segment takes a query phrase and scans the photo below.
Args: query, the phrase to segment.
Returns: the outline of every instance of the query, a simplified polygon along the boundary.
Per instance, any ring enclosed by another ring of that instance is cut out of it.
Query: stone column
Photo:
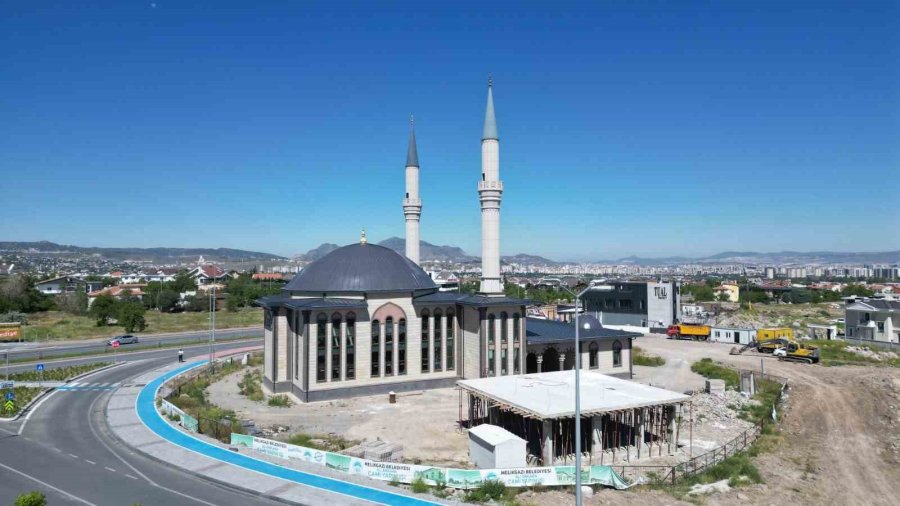
[[[542,457],[544,466],[552,466],[554,461],[555,454],[554,449],[552,425],[552,420],[543,420],[541,437],[543,442],[543,453]]]
[[[340,377],[341,381],[345,381],[346,379],[346,319],[342,318],[340,326],[340,332],[339,336],[340,342]]]
[[[398,343],[399,333],[399,319],[392,319],[393,332],[392,345],[393,348],[392,353],[393,357],[392,376],[399,376],[399,347]],[[408,350],[409,348],[407,343],[407,370],[409,369],[408,362],[409,353]]]
[[[332,354],[332,338],[331,340],[332,324],[330,318],[326,321],[325,327],[326,331],[325,332],[326,343],[325,350],[326,354],[325,358],[326,376],[325,382],[331,382]]]
[[[671,456],[674,452],[673,451],[673,442],[675,438],[675,424],[676,416],[677,412],[675,406],[668,406],[666,409],[666,413],[668,417],[667,429],[668,451]]]
[[[543,355],[538,353],[537,358],[537,372],[541,374],[542,369]]]
[[[566,356],[565,352],[563,352],[559,354],[559,369],[560,371],[564,370],[565,354]]]

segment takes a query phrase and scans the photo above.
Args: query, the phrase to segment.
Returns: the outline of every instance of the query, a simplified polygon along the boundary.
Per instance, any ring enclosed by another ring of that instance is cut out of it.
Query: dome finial
[[[492,87],[492,75],[490,72],[489,75],[488,84],[489,88]]]
[[[366,232],[365,227],[362,227],[361,237],[360,240],[360,244],[363,245],[367,244]]]

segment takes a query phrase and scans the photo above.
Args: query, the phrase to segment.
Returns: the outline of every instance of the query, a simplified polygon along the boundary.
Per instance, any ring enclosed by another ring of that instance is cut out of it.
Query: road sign
[[[13,389],[14,387],[14,382],[10,381],[3,381],[5,382],[0,382],[0,389]]]
[[[36,364],[35,368],[37,372],[43,372],[45,368],[43,363],[39,363],[37,364]]]
[[[113,349],[114,348],[118,348],[120,345],[121,344],[117,341],[113,341],[111,345]]]
[[[15,399],[15,393],[12,391],[8,391],[10,392],[6,392],[5,397],[6,400],[9,401],[14,401]]]
[[[11,400],[7,400],[5,404],[4,405],[6,411],[13,411],[14,407],[14,402]]]

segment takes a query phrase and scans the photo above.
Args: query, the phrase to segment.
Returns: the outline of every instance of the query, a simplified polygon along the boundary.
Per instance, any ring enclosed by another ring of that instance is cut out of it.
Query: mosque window
[[[430,312],[426,309],[421,312],[421,373],[429,373],[430,335],[429,320]]]
[[[393,354],[394,344],[393,340],[394,336],[394,322],[392,317],[387,317],[385,320],[385,357],[384,361],[385,365],[385,375],[390,376],[394,374],[393,367]]]
[[[332,315],[331,336],[331,377],[332,381],[339,381],[341,378],[341,324],[342,317],[339,313],[335,313]]]
[[[589,346],[589,365],[590,369],[597,369],[599,365],[597,360],[599,360],[598,355],[599,348],[597,342],[591,342]]]
[[[398,375],[406,375],[406,362],[407,340],[406,319],[400,319],[398,323],[398,337],[397,341],[398,351]]]
[[[613,350],[613,367],[622,367],[622,359],[621,354],[622,346],[619,340],[614,341],[612,348]]]
[[[447,320],[446,343],[447,352],[446,365],[446,370],[450,371],[454,370],[455,346],[454,340],[455,336],[455,313],[452,308],[447,310]]]
[[[326,359],[326,351],[327,337],[326,335],[327,317],[324,313],[320,313],[317,317],[317,329],[316,346],[317,350],[316,354],[317,358],[316,378],[317,382],[323,382],[327,380]]]
[[[501,312],[501,344],[505,346],[508,340],[508,316],[506,312]]]
[[[501,375],[508,375],[508,351],[506,347],[501,347]]]
[[[496,341],[496,320],[494,315],[490,314],[488,317],[488,375],[493,377],[496,373],[495,355]]]
[[[441,370],[442,358],[441,360],[442,348],[442,311],[439,309],[434,310],[434,370],[437,371]]]
[[[380,377],[380,346],[381,348],[380,323],[377,319],[372,322],[371,337],[371,368],[370,377]]]
[[[351,380],[355,379],[355,343],[356,339],[355,332],[355,324],[356,316],[354,312],[349,312],[346,319],[345,350],[346,372],[346,379]]]
[[[521,322],[519,313],[514,313],[513,318],[513,337],[514,355],[513,374],[520,374],[521,340]]]

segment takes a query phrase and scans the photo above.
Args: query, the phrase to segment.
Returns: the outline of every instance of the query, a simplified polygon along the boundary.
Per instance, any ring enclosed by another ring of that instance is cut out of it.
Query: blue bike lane
[[[149,382],[141,390],[136,400],[136,408],[139,419],[155,434],[171,443],[204,456],[251,471],[279,478],[303,485],[374,503],[403,506],[435,505],[439,503],[396,493],[284,467],[227,450],[184,433],[167,423],[155,407],[156,393],[166,381],[191,369],[205,365],[205,360],[186,365],[163,374]]]

